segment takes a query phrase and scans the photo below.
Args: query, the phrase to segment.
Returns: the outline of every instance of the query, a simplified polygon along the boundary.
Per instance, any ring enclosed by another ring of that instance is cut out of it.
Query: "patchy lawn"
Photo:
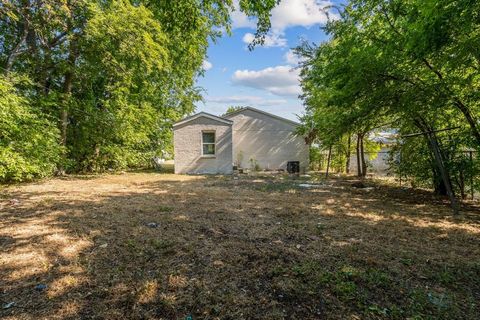
[[[218,177],[184,176],[148,173],[131,173],[98,177],[78,177],[3,188],[0,200],[0,317],[6,319],[274,319],[432,319],[478,319],[480,312],[480,209],[470,204],[459,218],[452,218],[448,205],[424,192],[416,192],[379,185],[364,189],[354,189],[349,180],[305,181],[284,177]]]

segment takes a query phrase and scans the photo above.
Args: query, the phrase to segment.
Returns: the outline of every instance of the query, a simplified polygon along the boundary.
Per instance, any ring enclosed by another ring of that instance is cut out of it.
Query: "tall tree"
[[[324,30],[330,35],[330,40],[318,45],[303,44],[296,52],[305,57],[301,74],[304,93],[303,97],[309,113],[322,114],[328,121],[318,119],[315,127],[320,135],[331,134],[338,135],[350,130],[359,133],[357,149],[361,149],[362,139],[370,130],[386,120],[392,123],[389,128],[405,135],[404,128],[414,128],[424,133],[427,148],[419,150],[428,152],[434,167],[431,171],[439,175],[454,208],[456,202],[451,178],[458,175],[452,169],[457,168],[454,157],[448,157],[449,151],[439,137],[430,132],[456,124],[459,128],[456,146],[480,148],[480,144],[477,115],[480,110],[478,88],[480,81],[478,52],[473,44],[479,37],[478,2],[467,1],[449,1],[353,0],[341,10],[341,18],[328,23]],[[364,175],[365,162],[360,156],[357,162]]]
[[[224,30],[230,32],[231,14],[234,9],[233,1],[213,0],[158,1],[128,0],[113,1],[83,0],[7,0],[0,2],[0,67],[5,75],[21,74],[31,79],[33,83],[18,94],[28,97],[32,107],[38,116],[55,122],[60,132],[59,143],[62,155],[58,171],[100,171],[148,164],[153,154],[172,154],[171,124],[193,111],[195,102],[201,100],[201,89],[196,87],[196,79],[203,74],[202,63],[206,57],[208,45],[220,37]],[[270,0],[240,0],[240,9],[248,15],[258,17],[258,39],[270,28],[269,12],[279,2]]]

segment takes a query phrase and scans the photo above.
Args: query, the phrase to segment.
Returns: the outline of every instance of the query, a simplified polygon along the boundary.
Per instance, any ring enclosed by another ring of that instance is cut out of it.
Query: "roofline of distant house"
[[[273,118],[287,122],[296,126],[302,125],[301,124],[292,120],[287,119],[270,113],[251,107],[243,107],[240,109],[224,115],[223,118],[226,118],[246,110],[250,110],[256,112],[269,116]]]
[[[233,121],[220,117],[219,117],[205,112],[202,112],[195,114],[177,122],[173,124],[173,127],[176,127],[194,120],[200,117],[203,117],[230,125],[232,125]]]

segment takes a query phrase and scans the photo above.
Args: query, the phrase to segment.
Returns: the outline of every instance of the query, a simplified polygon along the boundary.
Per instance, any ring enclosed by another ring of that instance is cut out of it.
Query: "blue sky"
[[[268,36],[264,46],[257,46],[253,51],[249,51],[247,47],[255,32],[255,21],[250,20],[244,15],[237,11],[233,13],[233,34],[229,36],[225,35],[215,44],[211,44],[208,51],[208,56],[204,62],[205,75],[198,80],[198,85],[205,89],[204,96],[205,103],[197,103],[197,111],[203,111],[218,115],[224,113],[227,107],[231,105],[251,106],[297,121],[297,114],[302,114],[303,110],[302,101],[297,97],[301,93],[298,78],[299,69],[295,68],[298,62],[291,49],[299,44],[302,39],[317,43],[327,39],[320,27],[328,20],[327,15],[321,10],[332,3],[330,1],[308,0],[282,0],[279,6],[272,11],[272,29]],[[330,10],[329,17],[334,18],[335,14]]]

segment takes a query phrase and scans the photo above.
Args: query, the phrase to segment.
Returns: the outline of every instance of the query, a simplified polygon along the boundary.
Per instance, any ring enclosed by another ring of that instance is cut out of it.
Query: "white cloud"
[[[289,27],[296,26],[310,27],[316,24],[325,24],[328,20],[327,15],[323,9],[333,4],[331,1],[307,0],[282,0],[279,5],[272,10],[271,23],[273,30],[284,30]],[[329,11],[330,18],[336,18],[335,14]]]
[[[323,9],[333,4],[331,1],[325,0],[282,0],[279,5],[274,8],[271,13],[271,26],[274,33],[280,34],[286,29],[295,26],[302,26],[308,28],[317,24],[325,24],[328,20],[327,15]],[[232,28],[237,28],[246,27],[254,29],[256,26],[256,21],[247,17],[246,15],[239,11],[238,0],[233,2],[236,9],[232,14]],[[338,19],[338,14],[333,12],[329,9],[326,9],[329,15],[330,19]]]
[[[315,25],[324,25],[329,19],[338,19],[338,14],[334,12],[329,8],[333,3],[327,0],[283,0],[271,11],[271,31],[265,37],[263,47],[283,47],[287,46],[287,40],[285,37],[285,30],[290,27],[301,26],[309,28]],[[232,13],[232,27],[235,28],[247,27],[253,29],[256,27],[256,20],[249,19],[246,15],[239,11],[238,1],[234,1],[234,5],[237,10]],[[254,34],[250,33],[246,33],[243,37],[243,42],[250,44],[254,39]]]
[[[206,71],[210,70],[213,66],[214,65],[210,62],[206,60],[203,60],[202,67],[202,69]]]
[[[276,66],[256,71],[252,70],[236,70],[232,78],[232,82],[235,84],[262,90],[265,90],[273,94],[283,96],[296,96],[301,93],[301,89],[299,85],[299,69],[294,69],[290,66]]]
[[[266,35],[264,40],[263,47],[283,47],[287,46],[287,39],[283,37],[283,34],[271,33],[267,35]],[[244,43],[249,44],[255,39],[255,35],[251,33],[246,33],[243,37],[242,39]]]
[[[245,28],[243,27],[254,29],[256,26],[256,19],[250,18],[242,12],[240,10],[239,2],[240,1],[236,0],[234,2],[234,11],[231,12],[232,26],[233,29],[240,28]]]
[[[205,98],[207,102],[216,103],[237,105],[246,106],[274,106],[284,104],[288,101],[284,99],[266,99],[262,97],[257,96],[239,95],[235,95],[233,96],[209,97]]]
[[[300,57],[294,53],[294,51],[290,49],[285,53],[283,57],[286,63],[287,63],[290,65],[296,66],[297,65],[302,61],[302,57]]]

